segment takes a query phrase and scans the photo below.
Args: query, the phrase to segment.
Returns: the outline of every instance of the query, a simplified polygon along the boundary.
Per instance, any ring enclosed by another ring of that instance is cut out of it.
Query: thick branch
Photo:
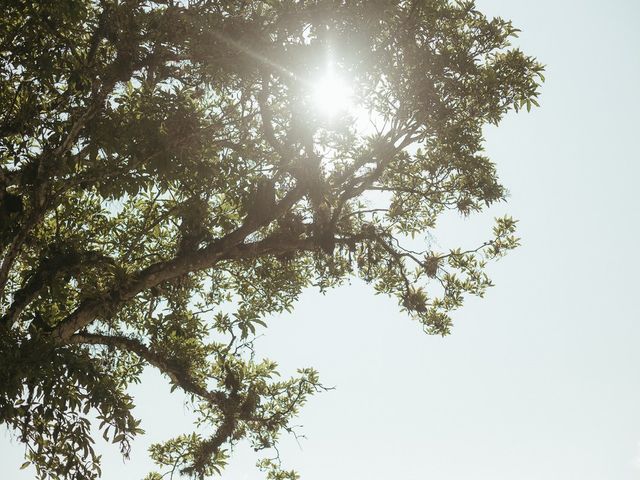
[[[268,238],[259,242],[244,244],[245,238],[284,213],[302,196],[301,188],[296,187],[276,206],[270,218],[265,218],[260,221],[252,219],[234,231],[202,249],[184,253],[170,260],[156,263],[131,276],[128,282],[121,283],[99,297],[83,301],[73,312],[54,329],[51,335],[57,342],[64,343],[77,331],[85,327],[100,314],[113,309],[145,290],[168,280],[182,276],[188,273],[213,267],[219,262],[224,260],[252,258],[267,254],[281,254],[296,250],[310,250],[316,247],[314,239],[284,241],[277,238]]]
[[[45,213],[40,210],[34,210],[27,218],[16,234],[14,236],[2,260],[0,267],[0,298],[4,295],[6,286],[9,276],[10,271],[20,251],[32,228],[39,223]]]
[[[102,262],[113,263],[112,259],[94,251],[84,252],[61,252],[54,254],[52,258],[43,260],[25,284],[13,294],[13,302],[4,316],[0,317],[0,326],[4,326],[10,328],[17,319],[24,309],[39,293],[52,280],[61,273],[65,272],[72,271],[78,266],[82,264]]]

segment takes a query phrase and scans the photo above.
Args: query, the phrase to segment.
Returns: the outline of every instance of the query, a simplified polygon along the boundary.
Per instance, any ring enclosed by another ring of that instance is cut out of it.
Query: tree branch
[[[299,239],[285,240],[281,238],[273,237],[255,243],[243,244],[245,238],[284,213],[302,197],[302,188],[296,186],[278,203],[269,217],[261,220],[251,218],[237,229],[202,249],[184,253],[170,260],[156,263],[132,275],[128,281],[121,282],[99,297],[85,300],[65,319],[50,334],[57,342],[64,343],[77,331],[85,327],[102,313],[118,306],[143,291],[171,279],[179,277],[188,273],[213,267],[219,262],[225,260],[253,258],[267,254],[281,254],[296,250],[310,250],[316,247],[315,239]]]
[[[65,343],[69,345],[102,345],[112,347],[129,352],[134,353],[149,364],[168,376],[175,384],[179,386],[186,392],[193,394],[218,406],[224,406],[227,400],[226,395],[222,392],[215,391],[211,392],[199,384],[188,372],[181,368],[176,362],[166,358],[148,347],[138,340],[124,336],[112,336],[83,332],[72,335]]]
[[[61,273],[71,271],[82,264],[102,262],[114,264],[114,260],[96,251],[80,252],[69,251],[71,252],[58,252],[51,258],[44,258],[25,284],[13,294],[13,302],[4,316],[0,317],[0,325],[9,328],[14,324],[23,310],[39,293],[48,283]]]

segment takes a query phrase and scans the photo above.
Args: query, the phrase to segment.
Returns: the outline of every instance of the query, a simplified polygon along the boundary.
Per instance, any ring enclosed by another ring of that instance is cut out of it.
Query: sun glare
[[[313,86],[313,100],[316,108],[326,116],[332,117],[337,114],[349,111],[353,103],[352,99],[353,93],[351,87],[339,76],[332,71],[328,71],[324,76],[317,80]]]

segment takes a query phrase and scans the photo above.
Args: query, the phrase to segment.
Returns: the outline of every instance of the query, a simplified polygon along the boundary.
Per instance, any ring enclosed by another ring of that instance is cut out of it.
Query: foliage
[[[481,295],[490,284],[484,264],[517,245],[514,220],[498,219],[493,238],[477,248],[445,252],[409,250],[407,238],[428,234],[447,209],[467,215],[505,198],[493,164],[482,152],[484,124],[498,124],[507,111],[535,105],[543,67],[508,42],[518,32],[507,20],[485,18],[470,1],[195,0],[25,0],[4,2],[0,22],[0,248],[0,420],[16,432],[39,478],[86,479],[101,475],[88,419],[98,419],[98,430],[128,456],[130,442],[141,430],[126,386],[139,380],[143,367],[156,368],[190,397],[200,417],[195,431],[153,446],[149,453],[164,472],[201,478],[220,473],[233,446],[245,439],[257,450],[271,450],[309,396],[322,388],[315,370],[303,368],[295,378],[279,379],[275,362],[255,358],[251,341],[272,313],[291,310],[300,293],[310,285],[326,290],[357,274],[381,293],[397,297],[400,306],[421,323],[428,334],[446,335],[451,327],[450,311],[460,306],[466,294]],[[353,107],[329,117],[314,106],[310,90],[327,69],[327,58],[353,88]],[[271,479],[298,478],[269,456],[259,464]],[[363,114],[372,122],[363,128]]]

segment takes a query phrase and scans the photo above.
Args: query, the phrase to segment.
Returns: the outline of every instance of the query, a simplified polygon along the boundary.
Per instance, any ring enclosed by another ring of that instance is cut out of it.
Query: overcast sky
[[[444,221],[437,238],[439,247],[472,246],[490,234],[491,217],[508,213],[519,219],[522,247],[489,268],[496,285],[483,300],[471,299],[456,315],[451,337],[426,337],[417,324],[399,312],[395,301],[377,296],[359,281],[323,296],[313,291],[304,295],[294,313],[273,318],[258,345],[258,351],[278,361],[285,373],[304,366],[316,366],[324,383],[337,388],[311,398],[299,418],[306,440],[283,439],[281,453],[285,466],[299,470],[303,480],[556,480],[640,480],[640,376],[639,239],[639,188],[640,1],[634,0],[589,1],[551,0],[477,0],[480,11],[510,19],[523,31],[516,44],[548,65],[540,110],[509,116],[500,127],[486,130],[487,148],[512,196],[484,217]],[[148,443],[190,430],[180,395],[169,396],[165,381],[150,374],[135,390],[139,414],[148,433],[134,445],[132,460],[123,465],[114,447],[104,452],[104,480],[139,479],[153,467],[145,456]],[[18,472],[23,449],[0,431],[0,477],[7,480],[32,479],[31,471]],[[261,480],[252,452],[239,447],[223,479],[230,480]]]

